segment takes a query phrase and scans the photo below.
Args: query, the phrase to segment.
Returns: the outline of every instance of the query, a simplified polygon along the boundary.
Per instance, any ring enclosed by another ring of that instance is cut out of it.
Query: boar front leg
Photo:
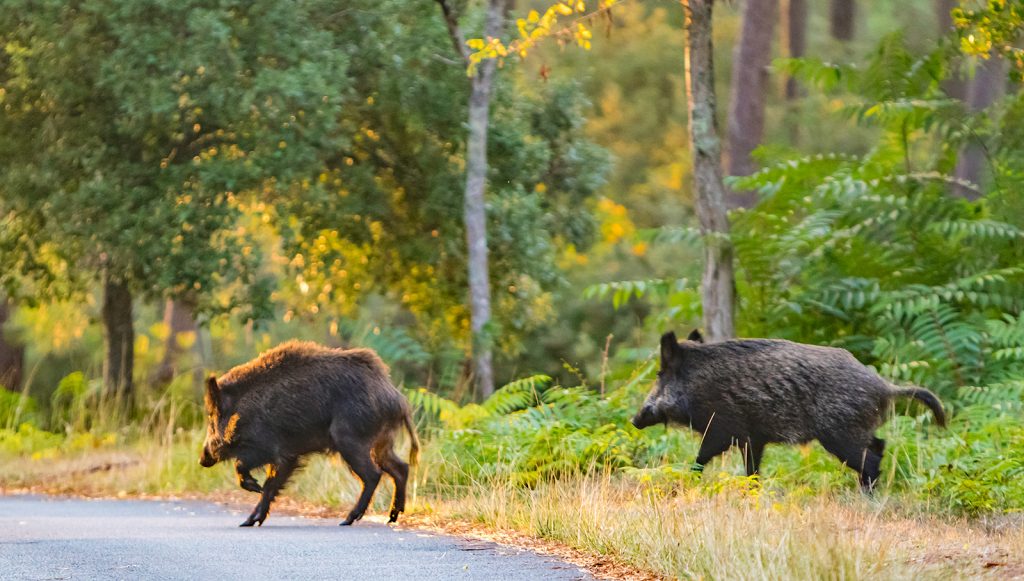
[[[732,444],[732,438],[722,430],[717,430],[711,427],[705,435],[701,443],[697,458],[692,469],[697,472],[702,472],[706,464],[710,462],[713,458],[728,450]]]
[[[298,463],[296,459],[286,459],[278,464],[269,466],[267,478],[262,489],[262,494],[260,499],[250,516],[239,526],[243,527],[250,527],[255,524],[261,526],[268,516],[271,503],[293,473]]]
[[[744,460],[747,477],[752,476],[759,473],[759,469],[764,449],[765,444],[762,442],[753,438],[749,438],[743,444]]]
[[[251,471],[254,467],[248,465],[241,460],[236,460],[235,464],[235,468],[239,484],[242,489],[252,492],[261,493],[262,489],[257,480],[251,475]]]

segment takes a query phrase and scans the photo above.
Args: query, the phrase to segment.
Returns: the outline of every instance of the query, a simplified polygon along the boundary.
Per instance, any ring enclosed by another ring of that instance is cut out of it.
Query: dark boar
[[[362,517],[384,471],[393,478],[395,486],[388,522],[394,522],[404,509],[409,466],[393,452],[394,433],[404,427],[411,440],[410,462],[415,464],[419,445],[407,400],[390,382],[386,365],[369,349],[334,350],[309,342],[287,342],[234,369],[219,378],[212,376],[207,380],[205,405],[208,416],[207,434],[199,464],[207,468],[222,460],[233,459],[241,488],[262,494],[257,506],[241,526],[263,525],[271,503],[307,453],[336,451],[361,480],[363,489],[355,506],[341,525],[349,525]],[[261,488],[250,472],[261,466],[267,466],[267,478]]]
[[[781,340],[754,339],[705,344],[697,330],[685,342],[678,342],[674,333],[666,333],[661,340],[660,370],[657,383],[632,421],[637,428],[671,422],[686,425],[704,435],[694,469],[701,470],[705,464],[734,445],[742,447],[747,475],[757,473],[766,443],[804,443],[816,438],[826,449],[858,473],[862,488],[869,492],[878,478],[885,442],[874,435],[894,397],[918,398],[932,410],[939,425],[945,427],[945,415],[939,400],[928,390],[915,387],[900,388],[890,384],[843,349],[807,345]]]

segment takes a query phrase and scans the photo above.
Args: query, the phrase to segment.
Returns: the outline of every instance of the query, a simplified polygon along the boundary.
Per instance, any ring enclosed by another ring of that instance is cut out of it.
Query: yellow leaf
[[[572,7],[568,5],[559,3],[555,8],[559,13],[564,16],[571,15],[573,11]]]
[[[527,19],[529,23],[535,23],[539,20],[540,16],[538,12],[535,10],[531,10],[529,11]]]
[[[585,2],[582,0],[578,0],[575,5],[576,11],[581,13],[586,11],[585,10]]]
[[[485,44],[484,40],[479,38],[474,38],[466,41],[467,46],[475,50],[480,50],[484,48]]]

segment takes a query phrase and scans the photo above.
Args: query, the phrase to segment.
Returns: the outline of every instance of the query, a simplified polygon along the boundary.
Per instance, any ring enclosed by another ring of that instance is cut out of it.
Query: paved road
[[[352,527],[337,527],[339,519],[318,519],[272,515],[261,528],[237,528],[244,514],[207,503],[184,501],[123,501],[60,499],[32,496],[0,497],[0,579],[219,579],[428,579],[547,580],[591,579],[574,566],[554,559],[493,544],[410,530],[393,529],[381,523],[363,521]]]

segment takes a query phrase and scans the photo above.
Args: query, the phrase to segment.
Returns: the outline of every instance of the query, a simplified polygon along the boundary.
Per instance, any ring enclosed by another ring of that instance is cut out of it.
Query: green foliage
[[[276,180],[287,183],[310,169],[319,148],[330,142],[347,80],[344,60],[331,34],[318,25],[325,7],[316,1],[243,3],[214,0],[180,2],[84,0],[80,2],[12,2],[0,16],[0,83],[3,87],[0,132],[9,137],[0,148],[0,215],[9,216],[16,233],[5,245],[16,253],[3,252],[5,283],[18,296],[57,297],[86,287],[102,273],[148,296],[189,298],[210,311],[218,304],[211,287],[238,281],[258,290],[253,273],[259,257],[244,234],[233,229],[239,214],[237,194],[255,188],[273,187]]]
[[[0,427],[5,427],[10,429],[24,422],[33,424],[36,420],[37,408],[35,400],[22,393],[12,392],[7,390],[0,386]]]
[[[294,306],[303,311],[349,317],[381,297],[402,309],[400,319],[417,341],[434,353],[469,349],[468,309],[465,302],[467,252],[463,222],[465,131],[469,85],[463,69],[437,57],[450,52],[451,40],[434,4],[361,2],[365,6],[340,13],[330,26],[348,43],[344,48],[354,82],[351,104],[342,114],[349,141],[339,153],[327,157],[318,179],[300,184],[281,200],[278,221],[296,287]],[[523,336],[545,324],[552,315],[551,292],[565,283],[556,262],[557,252],[568,243],[584,249],[593,238],[594,220],[585,203],[604,182],[608,164],[607,155],[583,136],[585,100],[574,83],[562,82],[539,86],[520,80],[510,72],[497,77],[488,137],[489,176],[487,237],[492,287],[493,326],[489,331],[501,355],[511,357],[524,350]]]

